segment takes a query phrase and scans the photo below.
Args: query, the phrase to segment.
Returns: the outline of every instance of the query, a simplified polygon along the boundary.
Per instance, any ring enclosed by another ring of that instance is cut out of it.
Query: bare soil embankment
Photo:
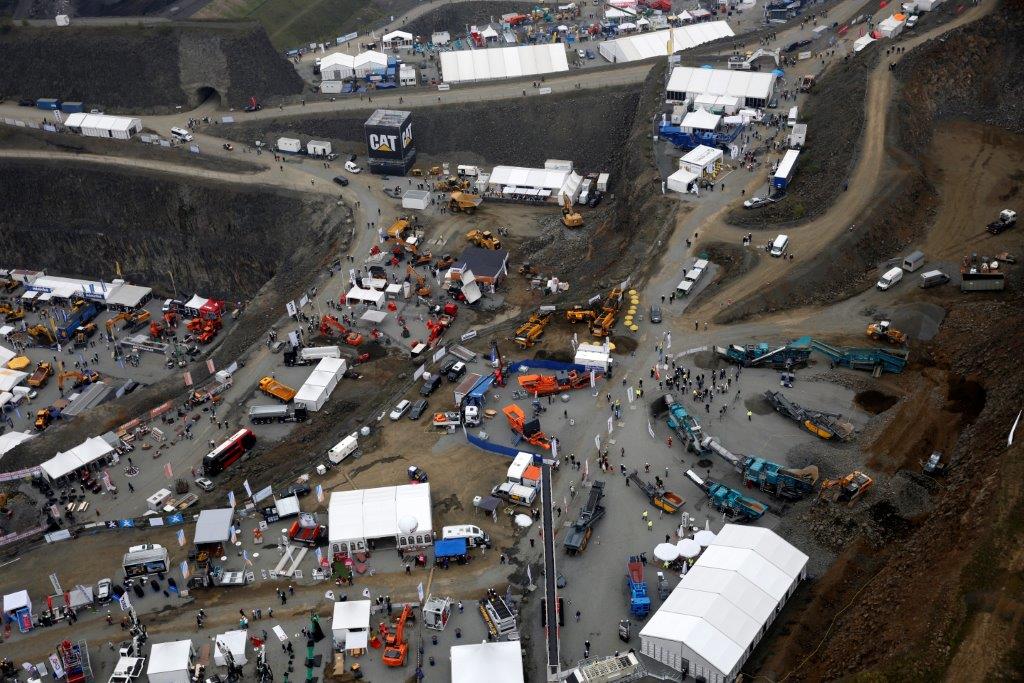
[[[638,103],[640,88],[634,87],[592,91],[584,90],[551,96],[413,108],[414,142],[419,155],[432,159],[467,164],[500,164],[542,167],[546,158],[571,159],[579,170],[616,172],[625,156],[624,144]],[[331,141],[343,152],[366,154],[363,125],[373,111],[371,102],[366,110],[325,115],[289,117],[218,127],[218,133],[240,142],[274,139],[279,136],[296,135]]]
[[[274,49],[262,28],[255,24],[211,25],[207,27],[164,25],[155,26],[73,27],[62,29],[19,27],[0,34],[0,93],[8,97],[58,97],[66,101],[82,101],[112,113],[121,112],[141,113],[174,111],[175,106],[192,108],[209,97],[219,97],[224,105],[239,107],[252,96],[266,100],[302,93],[303,82],[289,63]]]
[[[498,22],[503,14],[515,12],[528,13],[540,3],[510,1],[506,2],[461,2],[445,4],[404,24],[402,29],[427,40],[434,31],[447,31],[454,37],[464,35],[467,26],[490,23],[492,19]]]

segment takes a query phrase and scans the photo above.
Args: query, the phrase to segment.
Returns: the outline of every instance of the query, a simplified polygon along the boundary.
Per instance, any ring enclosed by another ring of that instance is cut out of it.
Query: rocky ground
[[[429,158],[463,164],[504,164],[542,167],[546,158],[571,159],[577,168],[584,171],[610,171],[615,178],[625,155],[624,142],[632,124],[639,96],[639,87],[613,90],[584,90],[567,94],[461,105],[414,108],[413,118],[415,145],[419,154]],[[330,140],[345,152],[365,154],[364,123],[372,113],[372,103],[367,103],[367,110],[243,123],[218,131],[238,141],[271,140],[288,134]]]
[[[225,104],[238,107],[254,96],[261,100],[302,93],[303,83],[290,64],[273,48],[262,28],[251,24],[243,26],[188,26],[74,27],[59,31],[41,28],[20,27],[0,33],[0,92],[6,97],[58,97],[67,101],[81,101],[113,113],[129,111],[134,114],[173,111],[176,106],[190,108],[210,96],[220,96]],[[114,68],[96,68],[96,64],[117,66]]]
[[[500,21],[501,15],[514,12],[527,13],[539,4],[538,3],[509,1],[507,2],[458,2],[446,4],[403,25],[402,29],[429,40],[429,36],[436,31],[449,31],[453,37],[464,34],[467,26],[490,23],[492,21]]]

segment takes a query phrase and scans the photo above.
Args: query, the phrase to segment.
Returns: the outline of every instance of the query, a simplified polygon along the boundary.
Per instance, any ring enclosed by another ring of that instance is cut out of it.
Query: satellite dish
[[[418,520],[413,516],[409,515],[401,518],[398,523],[400,531],[404,534],[409,534],[414,532],[418,526]]]

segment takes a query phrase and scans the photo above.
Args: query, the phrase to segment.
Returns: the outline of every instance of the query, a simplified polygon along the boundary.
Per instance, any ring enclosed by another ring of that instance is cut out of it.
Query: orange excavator
[[[555,394],[565,391],[569,391],[589,387],[590,383],[590,374],[584,374],[574,371],[570,371],[564,380],[552,375],[531,374],[518,376],[518,381],[522,389],[531,395],[541,397]],[[596,373],[595,380],[603,377],[603,373]]]
[[[566,318],[569,323],[574,324],[581,322],[587,322],[591,321],[597,317],[597,313],[594,310],[577,305],[566,311]]]
[[[350,331],[334,316],[330,314],[325,314],[321,319],[319,330],[322,336],[333,336],[336,332],[338,336],[343,338],[345,343],[354,347],[361,345],[365,339],[359,332]]]
[[[551,446],[549,437],[540,430],[538,419],[526,420],[525,412],[516,404],[510,404],[502,409],[513,432],[519,435],[531,445],[549,450]]]
[[[407,275],[410,281],[415,280],[416,282],[416,295],[425,298],[431,296],[431,288],[426,285],[426,278],[414,270],[412,266],[407,266]]]
[[[404,631],[406,623],[412,613],[412,608],[410,604],[406,604],[400,614],[396,628],[393,632],[388,632],[385,637],[385,645],[382,658],[383,663],[389,667],[401,667],[405,665],[408,654],[409,646],[404,637]]]
[[[58,386],[61,391],[63,391],[65,380],[70,379],[74,380],[73,388],[78,388],[85,385],[100,381],[100,374],[94,370],[84,373],[74,370],[60,372],[57,377]]]

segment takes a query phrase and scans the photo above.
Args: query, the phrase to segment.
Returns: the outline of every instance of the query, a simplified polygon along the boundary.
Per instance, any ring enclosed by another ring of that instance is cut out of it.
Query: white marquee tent
[[[129,139],[135,134],[141,132],[142,128],[141,118],[114,116],[100,114],[72,113],[66,118],[64,125],[72,131],[85,136],[106,138]]]
[[[246,649],[248,638],[247,632],[243,630],[231,630],[217,635],[215,639],[214,658],[214,662],[216,666],[226,666],[226,659],[221,650],[222,646],[226,648],[231,654],[236,664],[243,665],[247,663]]]
[[[346,295],[346,304],[352,304],[359,302],[365,302],[379,308],[384,307],[386,296],[385,292],[371,289],[365,289],[354,285]]]
[[[698,560],[640,632],[642,653],[681,672],[687,663],[686,674],[715,683],[730,683],[734,678],[800,580],[805,578],[808,557],[768,529],[726,524]]]
[[[709,112],[706,110],[700,109],[693,112],[688,112],[679,125],[681,129],[691,132],[696,130],[713,131],[717,129],[721,119],[721,116]]]
[[[619,63],[666,56],[680,50],[688,49],[720,38],[733,36],[734,32],[726,21],[713,21],[653,32],[642,33],[599,43],[599,52],[608,62]]]
[[[520,640],[451,646],[450,650],[451,664],[451,683],[478,683],[483,680],[492,683],[524,683],[524,675]]]
[[[28,373],[20,371],[13,370],[3,367],[0,370],[0,391],[10,391],[28,377]]]
[[[401,47],[407,47],[412,45],[413,41],[413,34],[400,30],[396,30],[384,35],[381,40],[382,44],[385,48],[395,49]]]
[[[81,444],[65,452],[59,452],[52,458],[40,464],[43,472],[50,480],[54,481],[96,461],[110,454],[115,449],[105,440],[99,436],[87,439]]]
[[[371,602],[367,600],[334,602],[332,626],[332,633],[335,647],[340,650],[366,649],[368,641]]]
[[[564,45],[557,43],[500,48],[440,52],[442,76],[445,83],[452,83],[521,77],[569,71],[568,62]]]
[[[668,177],[666,181],[666,185],[668,190],[680,193],[686,194],[690,192],[691,184],[697,180],[698,175],[684,168],[680,168]]]
[[[150,683],[186,683],[192,679],[189,670],[190,664],[194,662],[196,658],[191,640],[181,640],[175,642],[153,643],[147,668],[147,675]]]
[[[684,67],[677,67],[672,70],[666,90],[668,100],[681,102],[686,100],[688,96],[695,98],[702,95],[734,97],[739,99],[744,106],[762,106],[770,99],[776,78],[771,72],[762,72]]]
[[[17,355],[15,351],[5,348],[7,347],[0,346],[0,366],[4,366]]]
[[[347,78],[351,78],[354,74],[355,57],[351,55],[339,52],[328,55],[321,60],[320,67],[320,75],[322,80],[343,80]]]
[[[328,530],[331,553],[343,552],[352,553],[366,550],[368,539],[395,538],[399,548],[422,546],[433,542],[430,491],[429,483],[396,486],[336,492],[332,493],[329,506],[329,526]]]
[[[357,54],[354,59],[353,67],[356,77],[365,77],[371,74],[378,73],[382,73],[386,70],[388,61],[386,54],[372,50]]]
[[[11,431],[0,434],[0,459],[7,452],[11,450],[21,443],[29,439],[33,438],[34,434],[26,432]]]

